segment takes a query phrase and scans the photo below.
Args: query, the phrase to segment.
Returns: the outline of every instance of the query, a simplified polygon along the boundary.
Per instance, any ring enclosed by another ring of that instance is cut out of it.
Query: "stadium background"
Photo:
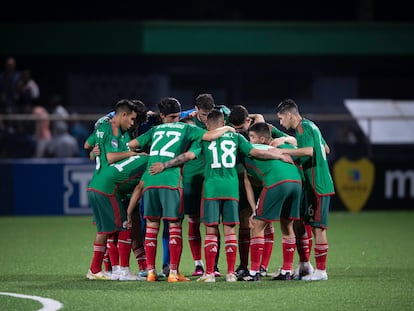
[[[99,1],[61,3],[47,6],[37,3],[6,3],[0,13],[2,43],[0,47],[0,60],[10,56],[15,57],[19,69],[30,68],[41,89],[41,102],[56,94],[62,95],[69,112],[84,114],[102,114],[108,112],[119,98],[128,97],[141,98],[153,110],[159,98],[168,95],[178,97],[185,108],[191,108],[196,95],[201,92],[211,92],[219,105],[243,104],[251,111],[265,114],[268,121],[274,123],[274,108],[282,98],[291,97],[297,101],[304,115],[308,115],[317,122],[333,151],[329,159],[332,168],[342,156],[356,162],[344,163],[346,196],[363,196],[365,200],[360,209],[411,209],[414,196],[414,175],[411,160],[414,153],[413,143],[385,145],[372,144],[363,136],[357,143],[349,144],[343,137],[344,129],[358,127],[343,104],[345,99],[375,99],[412,100],[414,96],[414,28],[407,4],[362,0],[343,3],[331,3],[327,1],[305,2],[277,2],[252,4],[238,1],[190,1],[143,4],[126,0],[118,4]],[[88,165],[85,160],[70,160],[43,161],[53,176],[33,185],[34,190],[27,193],[32,202],[43,201],[37,208],[28,211],[19,192],[26,179],[19,171],[22,164],[24,169],[39,175],[40,164],[34,160],[2,161],[0,165],[7,177],[0,184],[1,193],[6,199],[0,210],[1,214],[29,214],[36,210],[41,214],[65,213],[65,207],[84,208],[80,184],[62,182],[75,161],[75,165]],[[41,189],[48,188],[54,177],[59,187],[50,193],[62,193],[49,203],[35,196]],[[387,187],[386,176],[390,171],[402,173]],[[367,171],[359,159],[368,159],[375,167],[374,172]],[[337,196],[333,209],[350,208]],[[371,173],[369,180],[363,182],[358,178]],[[45,206],[59,206],[58,210],[45,208]],[[58,174],[52,173],[56,165]]]

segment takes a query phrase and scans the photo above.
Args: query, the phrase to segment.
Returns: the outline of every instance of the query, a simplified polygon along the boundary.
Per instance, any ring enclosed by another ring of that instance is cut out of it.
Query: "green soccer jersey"
[[[191,121],[193,121],[195,125],[203,129],[207,129],[207,128],[205,124],[206,123],[204,123],[197,118],[197,116],[195,116],[191,118]]]
[[[194,179],[196,179],[203,178],[204,174],[205,164],[204,154],[197,152],[197,142],[196,142],[191,145],[189,151],[193,151],[196,155],[197,153],[199,155],[194,159],[185,163],[183,166],[182,172],[183,178],[183,183],[192,183]]]
[[[193,183],[191,182],[195,179],[203,178],[201,177],[205,174],[204,173],[205,162],[203,154],[201,154],[196,158],[188,162],[186,162],[183,166],[182,174],[183,176],[183,182],[186,183]],[[203,129],[206,129],[206,125],[195,116],[191,119],[195,124],[195,125]]]
[[[116,195],[125,196],[130,194],[141,179],[146,169],[148,160],[148,156],[144,155],[139,155],[135,156],[132,156],[102,168],[99,174],[94,175],[89,184],[88,188],[107,195]]]
[[[106,154],[112,152],[118,152],[129,151],[127,143],[132,139],[128,131],[123,131],[119,128],[114,128],[111,122],[105,122],[95,129],[93,133],[88,137],[87,141],[90,146],[94,146],[99,143],[100,155],[95,159],[96,165],[95,173],[99,172],[102,167],[106,167],[110,164],[107,159]]]
[[[237,157],[238,153],[247,156],[254,147],[241,135],[237,133],[228,132],[216,140],[209,142],[205,141],[201,142],[202,149],[205,159],[205,177],[203,195],[203,199],[230,199],[239,200],[239,187],[237,163]]]
[[[273,126],[272,125],[271,132],[272,138],[287,137],[288,135],[282,131],[277,128]]]
[[[325,150],[324,145],[324,141],[318,128],[312,121],[305,119],[302,120],[303,133],[299,133],[296,129],[296,136],[298,148],[312,147],[314,151],[313,157],[300,157],[299,160],[304,171],[305,181],[310,186],[320,195],[327,195],[334,194],[334,187],[330,172]]]
[[[245,157],[244,161],[247,172],[258,180],[262,181],[263,186],[269,187],[282,182],[297,182],[301,183],[302,179],[299,170],[296,165],[278,160],[263,160],[257,159],[250,157]],[[253,144],[254,148],[260,149],[267,150],[272,147],[268,145],[258,144]],[[287,144],[284,144],[278,147],[281,148],[291,148],[293,147]]]
[[[151,146],[150,148],[148,165],[149,167],[156,162],[166,162],[186,151],[192,142],[201,140],[206,131],[194,125],[178,122],[174,123],[167,123],[156,126],[152,128],[145,133],[137,137],[137,140],[141,147]],[[182,187],[181,168],[179,167],[167,169],[160,173],[155,175],[151,175],[147,171],[143,177],[145,188],[152,187],[161,187],[175,189]]]

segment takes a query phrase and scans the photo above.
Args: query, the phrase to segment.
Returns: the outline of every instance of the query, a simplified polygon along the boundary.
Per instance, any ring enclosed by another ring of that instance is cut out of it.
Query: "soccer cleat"
[[[102,271],[103,273],[107,278],[107,279],[111,280],[109,279],[112,279],[112,271]]]
[[[221,277],[221,273],[220,273],[217,265],[215,265],[214,270],[214,276],[217,277]]]
[[[302,277],[302,280],[307,281],[315,281],[324,280],[328,280],[328,276],[326,270],[322,270],[316,269],[313,273]]]
[[[200,276],[204,274],[204,270],[202,266],[201,265],[197,265],[195,268],[195,270],[192,274],[192,276]]]
[[[236,277],[239,279],[243,278],[245,276],[249,275],[249,272],[247,268],[243,266],[239,265],[239,266],[236,270]]]
[[[251,273],[248,273],[248,274],[238,279],[240,281],[252,281],[256,282],[260,281],[261,278],[260,273],[257,273],[253,276],[249,274]]]
[[[139,281],[145,281],[147,278],[148,277],[139,275],[139,272],[136,276],[136,280]]]
[[[259,272],[261,276],[261,277],[265,277],[267,274],[267,269],[266,269],[262,266],[260,266],[260,271]]]
[[[156,273],[153,269],[152,271],[149,271],[146,279],[148,283],[149,282],[154,282],[158,280],[158,278]]]
[[[237,280],[237,276],[233,273],[229,273],[227,274],[226,275],[226,282],[236,282]]]
[[[175,273],[170,272],[168,278],[168,282],[172,283],[179,282],[186,282],[190,281],[190,279],[179,273],[175,274]]]
[[[291,272],[283,270],[284,269],[279,269],[278,274],[276,274],[273,278],[273,280],[288,281],[292,280],[291,279]]]
[[[91,273],[93,272],[89,269],[86,275],[87,279],[92,280],[109,280],[109,278],[103,273],[105,272],[100,271],[96,273]]]
[[[128,267],[123,267],[122,266],[121,271],[119,278],[120,281],[134,281],[138,280],[138,276],[132,273]]]
[[[300,262],[294,271],[292,277],[293,280],[298,280],[302,279],[302,277],[312,274],[313,274],[314,270],[314,269],[310,262]]]
[[[146,278],[148,275],[148,271],[146,270],[142,270],[138,272],[138,276]]]
[[[203,274],[203,276],[202,276],[196,280],[198,281],[196,282],[202,282],[207,283],[212,282],[216,282],[214,273],[210,274]]]
[[[119,269],[117,270],[113,270],[111,274],[111,280],[119,280],[121,275],[121,270]]]

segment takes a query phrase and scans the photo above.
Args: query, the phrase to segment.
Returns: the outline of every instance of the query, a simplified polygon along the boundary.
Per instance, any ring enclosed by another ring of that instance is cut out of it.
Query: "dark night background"
[[[395,21],[406,22],[413,20],[410,1],[361,0],[333,1],[245,1],[197,0],[192,1],[57,1],[47,4],[43,1],[6,1],[2,3],[0,13],[1,22],[30,22],[53,21],[120,20],[158,20],[229,21],[323,21],[341,21],[345,22],[358,21],[391,22]]]
[[[163,55],[141,54],[109,54],[73,53],[66,55],[47,52],[28,55],[23,48],[12,55],[0,49],[0,60],[14,55],[19,70],[30,69],[41,90],[40,103],[48,108],[51,96],[59,94],[70,112],[87,113],[104,113],[112,109],[114,103],[121,97],[133,97],[142,99],[153,110],[160,97],[171,95],[180,99],[184,109],[192,108],[194,99],[200,92],[209,92],[214,95],[218,104],[243,104],[251,111],[273,115],[275,106],[282,98],[291,97],[296,99],[303,113],[322,114],[348,114],[342,102],[347,98],[410,100],[414,98],[414,55],[410,53],[379,55],[372,54],[300,55],[289,54],[283,55],[209,55],[168,54]],[[46,25],[63,22],[72,23],[117,21],[121,23],[154,21],[177,22],[208,22],[269,23],[304,23],[330,26],[339,23],[354,27],[360,25],[412,25],[413,17],[409,2],[401,1],[357,0],[343,1],[239,1],[198,0],[188,1],[60,1],[50,4],[43,2],[25,1],[3,2],[0,7],[1,26],[14,25]],[[340,138],[343,121],[326,121],[319,123],[328,141],[333,144]],[[7,41],[2,41],[3,47],[7,47]],[[48,43],[53,47],[54,41]],[[122,42],[127,46],[130,42]]]

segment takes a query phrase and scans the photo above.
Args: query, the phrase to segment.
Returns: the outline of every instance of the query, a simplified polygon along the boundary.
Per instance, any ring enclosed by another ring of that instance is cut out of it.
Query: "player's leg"
[[[170,253],[169,264],[170,268],[168,278],[168,282],[179,282],[188,281],[190,280],[179,273],[179,266],[181,258],[183,245],[182,238],[182,225],[183,211],[180,209],[182,197],[182,191],[180,190],[161,189],[159,192],[163,213],[163,218],[168,219],[169,239],[169,255]]]
[[[97,233],[95,238],[93,247],[94,251],[93,250],[93,255],[90,267],[86,276],[88,279],[95,280],[105,280],[109,278],[100,270],[102,270],[101,266],[102,266],[103,259],[106,248],[106,234],[101,234]]]
[[[223,224],[223,230],[225,245],[225,251],[226,255],[227,267],[226,282],[232,282],[237,281],[237,278],[235,274],[235,266],[237,255],[237,246],[236,225],[239,224],[238,202],[233,200],[222,200],[223,208],[222,206]]]
[[[313,273],[314,269],[310,261],[311,246],[312,238],[312,230],[309,230],[310,226],[306,221],[308,213],[308,209],[312,209],[313,201],[312,197],[311,192],[303,188],[302,195],[300,210],[300,219],[294,221],[294,228],[296,239],[296,249],[299,256],[299,263],[297,267],[294,271],[292,277],[294,279],[301,279],[302,277]]]
[[[239,278],[248,275],[248,262],[250,243],[250,235],[249,220],[251,213],[251,209],[247,204],[240,202],[239,205],[239,213],[240,221],[238,239],[238,247],[240,264],[236,270],[236,276]]]
[[[319,280],[327,280],[328,278],[326,268],[326,264],[328,249],[327,229],[328,225],[328,217],[330,202],[330,196],[315,196],[315,202],[314,206],[317,207],[312,211],[312,215],[310,223],[313,227],[315,238],[314,254],[316,266],[315,270],[312,274],[302,278],[304,280],[310,281]]]
[[[205,267],[205,274],[196,281],[200,282],[215,282],[215,276],[214,272],[218,249],[218,237],[219,231],[218,226],[220,213],[219,210],[219,202],[214,200],[202,200],[201,205],[201,209],[200,214],[203,215],[201,220],[205,226],[206,230],[205,238],[204,243]]]
[[[132,250],[137,261],[139,271],[138,275],[141,277],[147,277],[147,268],[145,251],[144,242],[144,236],[142,233],[141,223],[142,224],[139,208],[138,206],[134,211],[132,215]]]
[[[194,177],[192,180],[192,183],[184,183],[184,209],[185,215],[188,215],[187,219],[188,221],[188,240],[190,249],[194,263],[195,269],[192,276],[198,276],[203,275],[204,271],[204,264],[202,258],[202,245],[200,229],[200,205],[201,201],[202,179]]]
[[[161,203],[159,198],[160,196],[158,189],[149,189],[144,192],[143,198],[144,200],[144,217],[146,221],[146,229],[144,245],[145,249],[145,253],[147,258],[147,266],[148,272],[147,281],[152,282],[157,281],[157,276],[155,268],[156,255],[157,247],[157,240],[160,224],[160,220],[162,216],[162,208]]]
[[[261,262],[260,267],[260,272],[261,276],[266,276],[268,271],[269,264],[273,250],[274,240],[274,227],[273,223],[268,223],[264,230],[264,244]]]
[[[268,224],[262,220],[254,219],[253,222],[254,225],[252,229],[252,234],[250,244],[250,262],[251,260],[250,271],[244,276],[237,278],[241,281],[260,281],[260,266],[263,252],[264,244],[264,231]]]
[[[272,279],[277,280],[290,280],[292,273],[294,256],[296,248],[296,243],[295,234],[293,228],[293,220],[283,216],[280,219],[280,227],[282,235],[282,254],[283,262],[278,274]]]
[[[169,230],[169,223],[168,221],[164,219],[163,221],[162,242],[163,255],[162,258],[162,274],[167,277],[170,271],[170,254],[169,237],[170,239]]]
[[[87,192],[89,203],[92,208],[97,231],[94,242],[94,251],[90,267],[86,276],[88,279],[97,280],[104,280],[111,279],[106,274],[101,271],[104,255],[106,250],[107,234],[108,232],[112,232],[118,229],[117,225],[111,215],[112,209],[111,200],[97,192],[91,191]]]

